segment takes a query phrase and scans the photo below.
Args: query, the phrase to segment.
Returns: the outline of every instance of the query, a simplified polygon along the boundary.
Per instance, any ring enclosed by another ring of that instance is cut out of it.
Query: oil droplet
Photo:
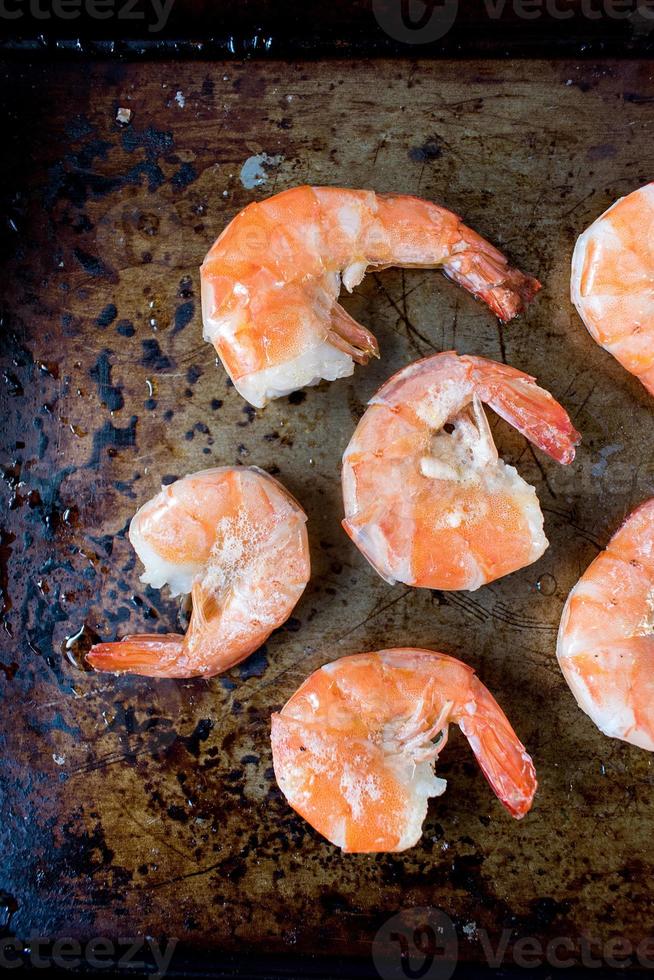
[[[0,932],[3,932],[10,927],[12,917],[19,907],[17,900],[11,895],[4,891],[0,891]]]
[[[69,527],[76,527],[79,522],[79,512],[77,507],[73,505],[74,506],[66,507],[62,514],[62,519],[64,524]]]
[[[88,550],[83,547],[79,547],[78,551],[81,556],[88,560],[92,567],[96,568],[98,564],[100,559],[98,554],[92,551]]]
[[[56,380],[59,378],[59,365],[55,362],[38,361],[37,363],[38,367],[42,373],[47,375]]]
[[[154,297],[148,301],[148,312],[147,316],[149,325],[153,331],[165,330],[170,326],[171,318],[168,308],[164,302],[158,297]]]
[[[543,596],[553,596],[557,588],[557,583],[554,577],[549,573],[545,573],[536,581],[536,588]]]
[[[69,663],[76,668],[83,671],[91,671],[92,669],[86,660],[86,655],[94,644],[100,639],[99,635],[84,623],[76,633],[67,637],[62,645],[62,651]]]

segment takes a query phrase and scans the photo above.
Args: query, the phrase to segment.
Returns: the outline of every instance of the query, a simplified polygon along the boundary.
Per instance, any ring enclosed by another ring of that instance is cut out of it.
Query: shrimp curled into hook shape
[[[502,253],[461,222],[455,214],[431,202],[404,195],[376,194],[372,191],[301,186],[248,206],[232,220],[211,248],[201,267],[204,338],[213,344],[238,391],[249,403],[260,408],[270,400],[319,381],[351,376],[355,361],[364,364],[379,353],[377,341],[371,332],[357,323],[337,301],[342,284],[350,291],[364,278],[367,268],[382,269],[391,266],[441,268],[446,275],[486,303],[503,321],[516,317],[540,288],[540,282],[510,266]]]
[[[530,809],[537,786],[533,763],[495,700],[470,667],[449,656],[428,650],[404,648],[347,656],[315,671],[272,719],[272,748],[275,777],[288,803],[324,837],[347,852],[402,851],[418,843],[430,798],[444,793],[446,782],[434,774],[434,765],[446,743],[449,723],[457,724],[468,741],[487,780],[506,809],[519,820]]]
[[[499,458],[482,404],[486,403],[538,447],[560,463],[571,463],[579,437],[564,409],[529,376],[509,366],[478,357],[446,352],[415,362],[391,377],[371,400],[345,452],[343,460],[342,481],[345,514],[343,528],[384,580],[420,587],[449,590],[472,590],[535,561],[548,546],[536,491]]]
[[[612,538],[606,548],[588,567],[570,593],[564,607],[558,636],[557,657],[564,675],[580,707],[606,735],[654,752],[654,498],[635,509]]]
[[[571,298],[591,336],[642,382],[650,393],[654,395],[654,181],[618,200],[583,232],[577,241],[572,258]]]
[[[258,468],[224,467],[201,471],[172,483],[138,510],[130,525],[129,539],[146,569],[140,580],[159,589],[167,583],[173,596],[191,593],[193,610],[186,634],[152,634],[127,636],[121,641],[94,645],[86,658],[96,670],[133,673],[163,677],[211,676],[228,669],[252,653],[289,617],[311,576],[305,512],[280,483]]]

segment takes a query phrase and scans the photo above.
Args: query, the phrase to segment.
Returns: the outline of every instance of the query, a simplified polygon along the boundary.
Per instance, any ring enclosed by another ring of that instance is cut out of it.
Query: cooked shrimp
[[[372,333],[357,323],[337,302],[342,283],[350,292],[363,278],[368,267],[439,267],[451,278],[485,302],[504,321],[517,315],[540,288],[538,281],[509,266],[504,256],[451,212],[435,204],[405,195],[377,195],[373,191],[303,186],[250,205],[234,218],[211,248],[201,268],[204,337],[213,344],[239,393],[258,408],[270,400],[323,379],[332,380],[353,374],[354,361],[365,365],[371,355],[378,356],[378,344]]]
[[[538,447],[560,463],[571,463],[579,437],[564,409],[529,376],[509,366],[482,358],[447,352],[412,363],[386,382],[371,400],[344,454],[342,480],[345,514],[344,529],[380,575],[391,584],[399,581],[412,586],[451,590],[474,589],[535,561],[549,545],[543,531],[543,519],[535,490],[499,458],[482,404],[486,403]]]
[[[272,716],[272,750],[276,781],[290,805],[330,842],[349,852],[401,851],[418,843],[430,798],[444,793],[446,781],[435,776],[434,765],[447,741],[449,723],[457,724],[467,739],[487,780],[506,809],[519,820],[530,809],[537,785],[533,763],[494,698],[469,667],[454,658],[428,650],[405,648],[348,656],[320,668],[305,681],[280,712]]]
[[[129,539],[146,569],[140,581],[159,589],[168,584],[172,596],[191,593],[193,608],[187,634],[150,634],[126,636],[122,641],[94,645],[86,658],[96,670],[127,672],[163,677],[211,676],[224,671],[254,652],[289,616],[309,581],[310,563],[304,511],[279,482],[257,468],[223,467],[198,472],[172,483],[139,509],[130,524]]]
[[[649,392],[654,394],[654,183],[650,183],[619,200],[600,216],[577,240],[572,261],[571,297],[591,336],[642,382]]]
[[[579,705],[591,718],[603,733],[649,750],[654,750],[654,499],[650,499],[632,512],[601,554],[591,563],[572,590],[565,605],[558,634],[557,655],[563,673]]]

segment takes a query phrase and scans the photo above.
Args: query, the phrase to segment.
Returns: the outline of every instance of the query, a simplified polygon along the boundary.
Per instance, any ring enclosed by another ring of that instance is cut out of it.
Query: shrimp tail
[[[119,642],[100,643],[93,646],[87,655],[86,660],[94,670],[118,673],[127,672],[149,676],[168,677],[179,677],[185,675],[180,670],[179,660],[183,650],[184,637],[177,634],[143,634],[141,635],[129,635]]]
[[[362,365],[367,364],[371,356],[379,359],[379,347],[376,337],[349,315],[345,309],[339,304],[335,303],[331,313],[331,319],[328,340],[333,346],[349,355],[353,360]]]
[[[471,700],[461,709],[464,713],[456,720],[469,743],[485,776],[499,800],[513,817],[520,819],[530,810],[537,787],[536,773],[531,759],[510,724],[504,713],[485,686],[474,676],[471,680]]]
[[[502,322],[509,321],[522,312],[542,287],[538,280],[509,265],[505,257],[474,232],[466,228],[466,237],[471,239],[469,248],[464,251],[456,253],[443,267],[445,274],[476,297],[484,301]]]
[[[563,464],[569,464],[574,460],[576,447],[581,439],[580,433],[575,429],[565,409],[554,399],[550,393],[536,384],[534,378],[512,367],[470,356],[464,359],[472,364],[474,377],[484,392],[482,398],[495,412],[556,461]]]

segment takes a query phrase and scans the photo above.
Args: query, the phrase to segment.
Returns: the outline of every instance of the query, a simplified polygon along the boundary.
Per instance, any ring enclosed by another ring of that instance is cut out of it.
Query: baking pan
[[[170,970],[185,975],[401,976],[396,936],[403,932],[415,946],[416,908],[439,942],[452,924],[457,950],[436,954],[433,976],[475,975],[500,963],[509,976],[524,971],[524,939],[546,951],[531,957],[539,972],[554,969],[546,944],[563,939],[577,965],[598,973],[615,968],[614,940],[630,946],[629,969],[648,969],[633,951],[654,932],[651,886],[653,790],[650,754],[603,737],[575,705],[554,657],[556,631],[566,593],[630,508],[654,492],[652,404],[643,387],[590,340],[568,300],[570,254],[577,234],[615,199],[651,177],[654,92],[650,63],[631,60],[356,60],[77,62],[19,57],[13,52],[3,69],[2,528],[0,541],[3,638],[1,651],[0,926],[17,949],[35,937],[117,943],[127,937],[179,940]],[[301,392],[255,412],[239,398],[201,336],[198,265],[218,232],[247,203],[304,181],[413,193],[445,203],[545,285],[524,316],[506,326],[436,272],[391,270],[369,276],[343,304],[379,337],[383,357],[348,379]],[[492,426],[502,453],[538,489],[551,546],[536,564],[471,594],[390,587],[379,579],[341,531],[339,460],[367,400],[386,377],[408,361],[445,348],[507,361],[531,373],[566,406],[584,437],[574,466],[560,468],[495,418]],[[268,720],[312,669],[340,655],[402,644],[439,648],[472,664],[506,710],[535,760],[541,785],[532,813],[514,823],[491,794],[464,740],[455,733],[438,767],[450,788],[431,804],[421,844],[401,855],[341,855],[289,809],[273,781]],[[136,631],[175,630],[186,621],[177,601],[144,586],[125,532],[134,510],[166,482],[203,466],[256,463],[283,480],[308,511],[313,578],[293,617],[251,658],[218,679],[174,682],[88,673],[83,658],[90,642]],[[242,166],[258,157],[260,183],[252,187]],[[132,110],[127,127],[115,121],[119,107]]]
[[[6,0],[0,8],[0,50],[7,56],[87,60],[90,56],[137,59],[294,58],[309,61],[324,57],[367,56],[419,57],[571,57],[584,59],[613,56],[651,57],[654,52],[654,8],[650,0],[480,0],[476,4],[460,0],[332,0],[328,4],[309,1],[300,5],[294,0],[222,0],[217,4],[198,0]]]

